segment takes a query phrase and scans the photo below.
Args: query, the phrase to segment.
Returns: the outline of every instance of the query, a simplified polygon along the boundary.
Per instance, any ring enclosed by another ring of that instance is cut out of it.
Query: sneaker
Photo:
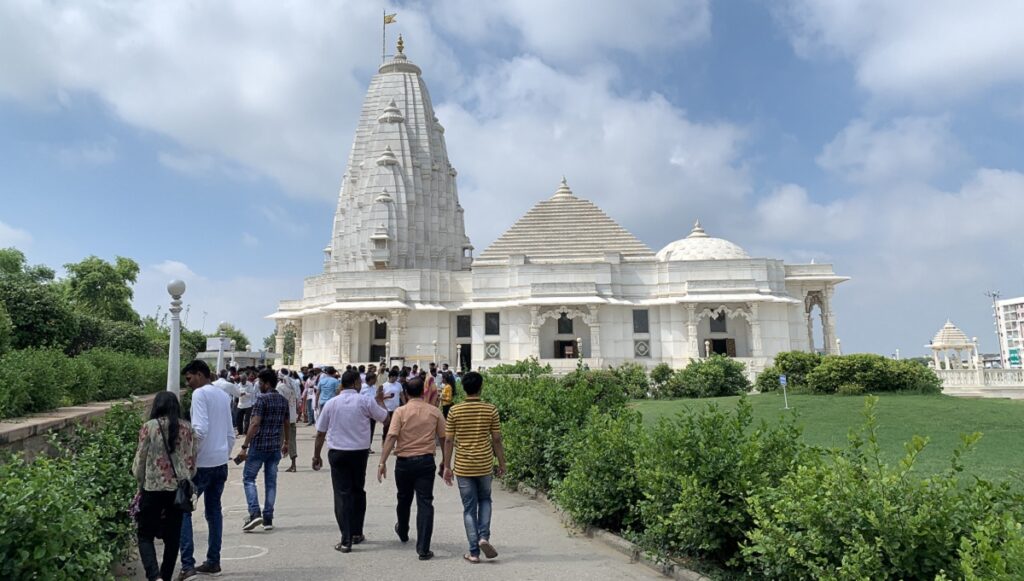
[[[216,565],[205,563],[196,568],[196,572],[202,575],[216,576],[220,576],[222,573],[220,565]]]
[[[198,578],[198,572],[194,569],[189,569],[187,570],[182,570],[177,578],[177,581],[186,581]]]
[[[243,525],[243,531],[247,532],[251,531],[263,523],[263,519],[261,515],[257,514],[253,515],[250,515],[245,521]]]
[[[263,521],[263,530],[267,531],[271,531],[274,528],[272,519],[270,518],[264,518]]]

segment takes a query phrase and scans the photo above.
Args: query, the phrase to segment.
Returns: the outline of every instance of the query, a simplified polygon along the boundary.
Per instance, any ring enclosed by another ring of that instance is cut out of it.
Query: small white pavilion
[[[945,324],[935,335],[928,347],[932,350],[934,369],[978,369],[980,360],[978,353],[977,338],[969,339],[964,332],[949,320]]]

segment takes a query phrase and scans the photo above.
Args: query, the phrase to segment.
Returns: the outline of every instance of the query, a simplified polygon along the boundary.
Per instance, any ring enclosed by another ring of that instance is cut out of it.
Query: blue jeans
[[[491,493],[492,475],[475,477],[457,477],[460,494],[464,509],[464,522],[471,556],[480,556],[479,542],[482,539],[489,540],[490,534],[490,525],[492,509]]]
[[[248,452],[243,472],[243,485],[250,516],[262,514],[264,520],[273,519],[276,496],[278,467],[281,457],[281,452],[279,448],[273,451],[264,451],[252,450]],[[256,483],[256,477],[262,467],[264,471],[265,495],[264,509],[261,514]]]
[[[208,549],[205,562],[212,565],[220,565],[222,541],[223,520],[221,500],[228,474],[227,464],[215,467],[198,468],[193,482],[198,494],[203,497],[204,505],[204,514],[209,527],[208,538]],[[182,570],[187,571],[195,568],[194,544],[191,513],[184,513],[183,517],[180,537]]]
[[[315,423],[314,401],[307,399],[306,402],[306,411],[307,425],[310,426],[314,425]]]

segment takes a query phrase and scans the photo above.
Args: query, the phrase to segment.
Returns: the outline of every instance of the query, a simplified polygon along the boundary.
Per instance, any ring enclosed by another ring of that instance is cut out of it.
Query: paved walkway
[[[273,531],[241,532],[241,526],[246,510],[241,481],[241,468],[231,463],[228,484],[223,498],[225,523],[222,558],[223,579],[286,579],[300,581],[351,579],[409,579],[417,581],[440,579],[506,579],[511,580],[552,579],[664,579],[643,565],[630,564],[627,557],[585,537],[573,535],[563,527],[557,515],[544,504],[502,489],[496,482],[493,493],[492,541],[501,554],[497,559],[474,566],[461,559],[467,548],[462,519],[462,510],[457,487],[447,487],[439,478],[435,487],[435,521],[432,548],[436,556],[429,562],[418,561],[415,549],[415,502],[410,543],[401,544],[394,533],[395,487],[392,478],[394,460],[389,461],[389,479],[378,485],[374,472],[379,456],[371,454],[367,477],[368,506],[365,527],[366,541],[345,555],[332,549],[340,537],[334,516],[329,467],[315,473],[310,467],[315,429],[299,427],[299,472],[283,473],[288,463],[282,460]],[[199,509],[194,516],[197,560],[201,563],[206,549],[206,524]],[[380,453],[379,437],[372,449]],[[262,475],[258,481],[262,500]]]

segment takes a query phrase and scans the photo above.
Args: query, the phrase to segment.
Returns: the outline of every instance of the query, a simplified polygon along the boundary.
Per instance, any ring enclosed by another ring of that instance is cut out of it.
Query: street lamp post
[[[180,331],[181,327],[180,314],[182,307],[181,299],[186,289],[186,284],[180,280],[173,280],[167,286],[167,290],[172,299],[170,303],[171,323],[168,358],[168,365],[166,389],[178,396],[180,389]]]
[[[385,350],[384,359],[387,366],[390,367],[390,342],[388,341],[389,342],[385,342]]]
[[[836,355],[842,355],[841,342],[842,341],[838,338],[835,339],[836,349]]]
[[[216,371],[219,375],[220,370],[223,369],[224,351],[224,344],[226,336],[225,327],[226,323],[222,320],[218,326],[219,335],[218,356],[216,366]]]

